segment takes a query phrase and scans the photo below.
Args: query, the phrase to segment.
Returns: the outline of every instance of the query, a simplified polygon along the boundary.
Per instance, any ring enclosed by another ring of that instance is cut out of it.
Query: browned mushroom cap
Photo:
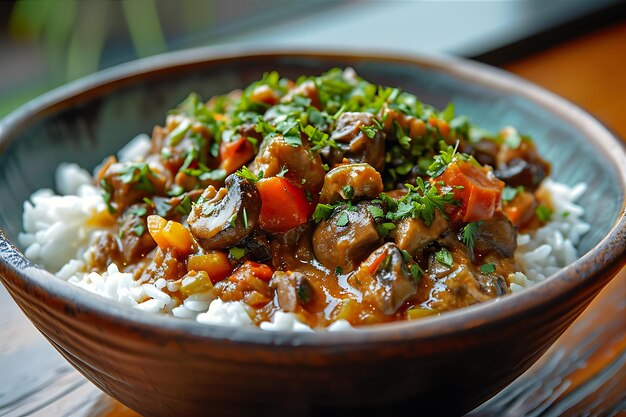
[[[371,113],[361,112],[344,112],[339,117],[335,129],[330,136],[338,146],[323,150],[325,155],[331,165],[341,163],[345,158],[352,162],[364,162],[369,164],[379,171],[384,170],[385,160],[385,133],[380,130],[375,130],[374,136],[370,138],[361,128],[375,126],[374,117]]]
[[[480,223],[474,236],[474,249],[479,252],[491,252],[495,250],[507,257],[512,257],[517,247],[517,231],[507,216],[500,212],[496,212],[491,218]]]
[[[353,207],[337,208],[330,218],[319,223],[314,231],[312,240],[315,256],[324,266],[332,270],[338,267],[345,273],[353,271],[364,258],[377,246],[381,243],[375,220],[367,208],[367,204],[360,203]]]
[[[361,265],[357,271],[348,278],[348,282],[363,294],[363,299],[387,315],[394,314],[404,301],[417,292],[417,285],[406,265],[400,249],[394,243],[386,243],[374,251]]]
[[[435,210],[434,219],[430,226],[426,226],[423,220],[409,217],[401,220],[397,223],[397,227],[394,231],[395,241],[399,248],[407,251],[413,256],[430,243],[437,240],[442,233],[447,230],[449,226],[449,222],[443,214],[439,210]]]
[[[370,164],[363,163],[341,165],[333,169],[326,174],[319,201],[320,203],[329,204],[342,200],[355,200],[364,198],[371,199],[377,198],[383,190],[383,185],[380,173],[374,169]]]
[[[290,312],[294,312],[298,305],[305,305],[312,301],[314,294],[314,289],[308,278],[301,273],[297,272],[290,272],[276,271],[273,276],[270,282],[270,287],[276,291],[276,298],[279,306],[283,311]]]
[[[204,249],[217,249],[229,247],[235,245],[251,233],[257,225],[261,207],[261,200],[256,186],[251,182],[235,174],[233,174],[226,178],[225,189],[220,189],[213,197],[194,205],[187,221],[192,233]]]

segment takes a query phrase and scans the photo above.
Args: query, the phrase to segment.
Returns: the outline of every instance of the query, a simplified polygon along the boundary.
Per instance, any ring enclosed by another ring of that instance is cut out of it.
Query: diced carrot
[[[161,249],[165,249],[169,247],[169,244],[165,238],[163,234],[163,230],[167,224],[167,220],[157,215],[149,215],[147,218],[147,222],[148,230],[150,234],[154,240]]]
[[[307,222],[311,209],[311,204],[307,201],[304,190],[294,185],[286,179],[281,177],[270,177],[257,182],[257,188],[261,197],[262,205],[259,221],[260,227],[266,231],[274,233],[287,231]]]
[[[269,282],[273,275],[273,270],[267,265],[249,261],[244,262],[244,267],[248,267],[254,276],[264,281]]]
[[[489,169],[485,167],[479,167],[467,161],[457,161],[450,164],[442,175],[434,179],[435,184],[442,180],[447,186],[454,187],[463,187],[461,188],[454,188],[453,192],[456,199],[461,201],[461,206],[453,208],[450,213],[453,221],[473,222],[485,220],[493,216],[494,211],[500,206],[501,191],[504,187],[504,183],[491,174],[489,174]]]
[[[371,275],[374,275],[379,266],[389,254],[385,251],[382,251],[376,258],[368,267],[368,270]]]
[[[225,170],[228,175],[238,169],[253,158],[254,154],[254,148],[251,142],[242,137],[232,142],[222,142],[220,149],[221,163],[220,167]]]
[[[180,255],[188,255],[194,251],[194,240],[191,232],[180,223],[173,221],[168,221],[162,231],[162,235],[165,239],[170,247],[175,249]]]
[[[223,252],[217,251],[211,251],[205,254],[190,256],[187,263],[188,270],[199,271],[203,271],[207,273],[212,283],[216,283],[226,278],[232,273],[233,267],[229,260],[227,255]]]
[[[527,192],[518,192],[513,200],[503,205],[503,212],[511,221],[516,227],[520,227],[526,224],[534,217],[535,209],[537,206],[537,201],[532,193]]]
[[[273,89],[267,85],[260,85],[253,90],[250,96],[250,101],[260,103],[264,103],[270,105],[274,105],[278,103],[279,97]]]
[[[439,119],[437,122],[437,126],[439,130],[439,131],[443,137],[448,138],[450,134],[450,127],[448,123],[444,120]]]

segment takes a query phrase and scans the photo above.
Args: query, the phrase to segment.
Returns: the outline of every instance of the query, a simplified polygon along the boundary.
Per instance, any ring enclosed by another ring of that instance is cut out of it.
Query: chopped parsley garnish
[[[535,213],[537,217],[540,221],[545,223],[549,221],[552,215],[553,211],[547,206],[543,204],[539,204],[535,210]]]
[[[369,205],[367,208],[370,213],[374,218],[374,219],[378,219],[384,217],[384,213],[383,209],[377,206],[373,205]]]
[[[329,218],[332,214],[335,208],[336,207],[328,204],[326,204],[318,203],[314,211],[313,216],[313,220],[317,223],[318,223]]]
[[[403,148],[408,149],[410,148],[411,144],[411,138],[405,133],[403,128],[402,127],[399,123],[399,122],[394,120],[393,124],[394,128],[394,132],[398,141],[398,142]]]
[[[147,212],[147,211],[146,207],[140,206],[139,207],[135,207],[128,210],[129,213],[137,216],[140,217],[144,216]]]
[[[371,140],[375,137],[377,133],[380,129],[379,127],[375,125],[370,125],[372,126],[360,126],[360,130],[366,134]]]
[[[280,172],[277,174],[275,175],[278,177],[284,177],[285,174],[289,171],[286,165],[283,165]]]
[[[335,275],[341,275],[343,272],[342,268],[340,266],[336,266],[335,269]]]
[[[397,228],[395,224],[390,222],[386,222],[379,225],[377,225],[377,230],[379,234],[380,235],[384,237],[388,236],[393,229]]]
[[[143,235],[145,231],[145,227],[141,223],[137,223],[139,224],[134,225],[132,231],[139,237]]]
[[[243,208],[243,220],[244,230],[248,230],[248,220],[246,208]]]
[[[188,195],[185,195],[181,201],[176,208],[175,211],[180,214],[184,216],[189,214],[191,210],[191,200]]]
[[[480,268],[480,271],[483,273],[488,274],[492,273],[496,271],[496,265],[493,263],[485,263],[487,264],[483,264]]]
[[[245,248],[236,247],[232,247],[229,249],[229,253],[237,260],[241,260],[240,259],[245,256],[246,252],[247,252]]]
[[[383,193],[379,196],[388,206],[387,219],[394,221],[409,217],[422,219],[426,226],[430,226],[434,218],[437,209],[445,216],[444,206],[447,205],[457,204],[452,192],[445,192],[441,193],[429,183],[425,183],[419,176],[416,180],[417,187],[410,184],[404,184],[409,191],[406,195],[396,201]]]
[[[421,267],[416,263],[414,263],[410,265],[409,270],[413,279],[415,283],[419,283],[421,277],[425,274]]]
[[[113,191],[113,187],[107,182],[105,178],[102,178],[100,182],[100,187],[101,187],[103,191],[102,196],[105,203],[109,212],[109,213],[114,214],[117,212],[116,208],[111,204],[111,200]]]
[[[344,198],[349,200],[353,198],[354,196],[354,189],[351,185],[347,185],[342,188],[342,193]]]
[[[151,193],[155,191],[154,186],[148,177],[149,176],[154,176],[154,174],[147,163],[134,163],[125,168],[125,170],[120,174],[119,178],[122,182],[127,184],[135,182],[134,189],[139,190],[143,190]]]
[[[523,186],[513,187],[505,186],[502,192],[501,196],[501,200],[504,202],[508,202],[513,200],[518,193],[524,192],[524,188]]]
[[[255,183],[262,179],[264,175],[263,171],[260,171],[258,175],[253,173],[248,167],[244,165],[237,172],[236,170],[236,175],[240,176],[242,178],[249,180],[254,183]]]
[[[231,227],[235,227],[235,223],[238,216],[235,212],[228,220],[230,228]]]
[[[477,222],[472,222],[467,224],[463,229],[463,233],[462,238],[463,242],[467,247],[471,253],[473,253],[474,247],[474,237],[479,227],[484,223],[481,221]]]
[[[339,217],[336,222],[336,225],[341,227],[346,226],[349,222],[349,220],[348,215],[346,211],[343,211],[339,216]]]
[[[445,248],[441,248],[435,255],[435,259],[439,262],[445,266],[450,267],[452,267],[453,263],[453,259],[452,254]]]

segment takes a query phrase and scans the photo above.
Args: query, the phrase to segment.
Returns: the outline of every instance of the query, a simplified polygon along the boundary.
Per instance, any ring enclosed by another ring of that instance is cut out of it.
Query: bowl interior
[[[25,123],[15,134],[7,135],[0,142],[0,227],[14,243],[21,228],[22,204],[37,189],[54,186],[54,170],[62,161],[75,162],[90,170],[110,154],[114,153],[125,143],[139,133],[150,133],[154,124],[163,124],[166,112],[186,97],[189,92],[197,92],[205,99],[240,88],[261,77],[265,71],[277,70],[281,75],[295,79],[302,74],[315,75],[334,67],[352,66],[359,75],[375,83],[396,87],[417,95],[422,101],[443,108],[450,100],[455,104],[456,114],[465,114],[482,127],[495,131],[509,124],[534,138],[541,152],[553,164],[553,177],[558,181],[572,185],[581,181],[587,183],[589,189],[578,202],[586,208],[585,220],[592,224],[591,231],[584,236],[578,248],[581,255],[587,252],[605,236],[619,215],[624,195],[615,166],[606,163],[606,158],[589,139],[586,132],[571,123],[553,109],[540,106],[530,98],[490,85],[488,76],[480,78],[444,70],[435,65],[388,60],[310,55],[294,56],[261,56],[185,65],[173,69],[163,70],[91,90],[72,99],[65,100]]]

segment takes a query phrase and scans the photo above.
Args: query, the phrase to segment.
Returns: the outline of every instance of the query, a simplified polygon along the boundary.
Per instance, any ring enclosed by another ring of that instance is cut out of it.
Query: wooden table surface
[[[626,416],[626,267],[620,272],[546,354],[529,370],[494,398],[469,414],[474,417],[497,416]],[[33,327],[0,286],[0,416],[137,417],[135,413],[104,394],[68,365]],[[603,29],[582,35],[520,60],[507,64],[505,68],[565,97],[592,113],[622,137],[626,139],[626,20]]]

